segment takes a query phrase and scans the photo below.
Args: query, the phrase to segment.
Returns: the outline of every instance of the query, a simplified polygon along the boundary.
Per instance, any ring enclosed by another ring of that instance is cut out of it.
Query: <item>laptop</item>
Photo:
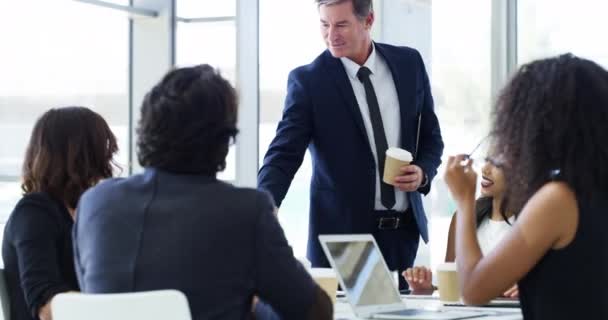
[[[334,270],[350,304],[357,317],[376,319],[444,320],[467,319],[488,315],[480,311],[456,310],[440,310],[436,311],[420,309],[409,309],[402,299],[373,236],[369,235],[320,235],[319,238],[325,254]]]
[[[484,305],[476,306],[477,307],[500,308],[521,308],[520,300],[517,298],[508,298],[500,297],[493,299]],[[457,307],[471,307],[462,303],[458,302],[459,303],[444,303],[444,306]]]
[[[487,304],[482,305],[467,305],[461,302],[447,302],[441,303],[445,306],[450,307],[489,308],[515,308],[520,309],[521,307],[520,302],[518,298],[510,298],[501,297],[490,300]],[[421,300],[436,301],[440,301],[438,295],[413,295],[409,294],[411,295],[407,295],[408,300]],[[342,295],[345,297],[345,294]]]

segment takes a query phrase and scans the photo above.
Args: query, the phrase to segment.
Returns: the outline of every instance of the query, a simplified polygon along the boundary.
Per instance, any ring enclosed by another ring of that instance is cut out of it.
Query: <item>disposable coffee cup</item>
[[[456,303],[460,302],[460,292],[457,269],[456,263],[446,263],[440,264],[437,268],[437,275],[439,296],[441,303]]]
[[[400,169],[403,166],[409,165],[413,159],[412,154],[408,151],[400,148],[392,147],[386,150],[385,162],[383,176],[383,181],[388,184],[393,185],[395,184],[394,180],[396,176],[403,174]]]
[[[336,301],[336,296],[338,284],[337,276],[334,270],[330,268],[311,268],[309,271],[312,277],[316,283],[320,286],[322,290],[326,292],[331,299],[334,305]]]

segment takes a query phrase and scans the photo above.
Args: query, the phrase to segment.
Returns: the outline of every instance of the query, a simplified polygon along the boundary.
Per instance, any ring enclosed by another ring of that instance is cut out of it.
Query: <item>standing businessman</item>
[[[438,120],[434,112],[428,77],[420,54],[414,49],[372,42],[370,33],[374,20],[372,0],[316,0],[320,17],[320,29],[328,49],[311,63],[293,70],[288,77],[288,89],[283,116],[258,175],[259,188],[269,191],[279,207],[308,147],[312,155],[313,171],[311,182],[310,221],[307,255],[314,267],[328,265],[318,240],[318,234],[373,233],[391,270],[401,271],[412,265],[417,251],[419,236],[428,241],[427,221],[420,195],[429,192],[431,182],[441,161],[443,146]],[[409,150],[415,157],[411,164],[402,168],[402,175],[395,179],[396,188],[381,181],[386,148],[395,146]],[[400,277],[400,288],[407,288],[406,283]]]

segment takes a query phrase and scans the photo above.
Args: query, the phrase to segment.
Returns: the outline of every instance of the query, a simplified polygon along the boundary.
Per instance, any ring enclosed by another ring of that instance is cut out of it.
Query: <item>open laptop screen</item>
[[[341,279],[348,298],[353,306],[381,305],[401,303],[401,299],[379,250],[372,238],[369,241],[365,240],[338,240],[322,241],[326,245],[330,255],[329,259],[333,261],[332,265]]]

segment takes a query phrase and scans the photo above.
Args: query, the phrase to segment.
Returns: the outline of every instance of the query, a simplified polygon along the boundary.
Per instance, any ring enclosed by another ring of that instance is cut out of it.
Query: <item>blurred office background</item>
[[[134,131],[143,94],[171,67],[207,63],[214,66],[237,87],[241,100],[239,124],[241,132],[228,157],[227,168],[219,178],[244,186],[255,186],[257,170],[272,138],[282,111],[288,72],[295,67],[311,62],[325,47],[319,33],[317,7],[312,0],[0,0],[0,230],[20,195],[20,168],[31,129],[38,116],[51,107],[70,105],[88,105],[106,118],[118,139],[120,150],[117,160],[123,170],[116,173],[125,176],[139,172],[134,149]],[[488,132],[491,106],[499,89],[518,66],[533,59],[569,52],[594,60],[608,68],[608,45],[603,43],[608,22],[603,16],[608,10],[608,0],[374,0],[376,20],[373,32],[375,40],[417,48],[423,55],[431,80],[433,94],[445,144],[444,156],[471,151]],[[304,256],[307,236],[309,189],[311,162],[307,155],[280,209],[279,219],[297,256]],[[432,235],[429,245],[421,245],[417,263],[434,266],[444,259],[447,230],[454,207],[443,181],[441,167],[430,194],[424,199]]]

